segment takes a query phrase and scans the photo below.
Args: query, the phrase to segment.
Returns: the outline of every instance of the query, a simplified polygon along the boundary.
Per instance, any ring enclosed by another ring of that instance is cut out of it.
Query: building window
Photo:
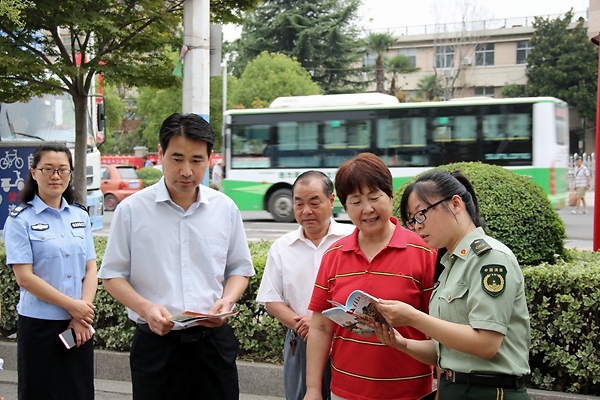
[[[485,96],[492,97],[496,94],[495,93],[494,87],[490,86],[486,87],[475,87],[474,90],[474,95],[477,96]]]
[[[449,68],[453,67],[454,61],[454,50],[453,46],[437,46],[435,50],[436,54],[435,53],[436,58],[435,62],[436,68]]]
[[[480,44],[476,46],[475,55],[476,66],[494,66],[494,43],[488,43],[486,44]]]
[[[518,41],[517,43],[516,58],[516,63],[519,64],[526,64],[526,59],[529,54],[533,48],[533,46],[531,46],[529,41]]]
[[[376,62],[377,57],[377,53],[368,51],[364,57],[363,56],[362,65],[363,67],[374,66]]]
[[[415,48],[408,48],[404,49],[399,49],[397,54],[401,54],[405,56],[411,60],[411,65],[413,68],[416,67],[416,57],[417,49]]]

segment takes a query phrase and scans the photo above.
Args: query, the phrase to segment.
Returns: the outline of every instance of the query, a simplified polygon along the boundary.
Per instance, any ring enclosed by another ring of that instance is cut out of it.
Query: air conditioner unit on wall
[[[461,61],[461,65],[464,66],[470,66],[472,65],[472,61],[471,57],[464,57]]]

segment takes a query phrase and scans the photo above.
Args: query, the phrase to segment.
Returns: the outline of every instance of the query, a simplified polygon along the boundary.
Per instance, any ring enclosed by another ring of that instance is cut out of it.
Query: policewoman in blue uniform
[[[91,325],[94,317],[93,302],[97,288],[96,258],[89,217],[85,208],[75,202],[77,195],[71,184],[73,163],[70,150],[64,144],[46,143],[34,150],[32,164],[24,187],[20,194],[22,204],[11,211],[4,226],[4,238],[8,266],[12,268],[20,289],[20,298],[17,306],[18,316],[17,348],[18,356],[18,400],[62,399],[85,400],[94,398],[93,367],[93,345]],[[71,327],[75,334],[76,346],[70,349],[65,348],[58,335]]]
[[[530,371],[528,361],[530,342],[530,324],[524,289],[524,277],[515,256],[507,246],[485,234],[476,196],[469,180],[459,170],[452,173],[434,170],[423,174],[408,186],[402,197],[400,207],[401,219],[406,226],[419,234],[431,247],[440,249],[441,256],[436,287],[433,291],[428,315],[402,302],[383,300],[378,308],[392,326],[411,326],[425,333],[431,339],[423,341],[410,340],[402,337],[397,331],[380,325],[376,327],[378,337],[382,343],[392,346],[425,363],[437,366],[438,386],[437,399],[444,400],[529,399],[524,384],[524,378]]]

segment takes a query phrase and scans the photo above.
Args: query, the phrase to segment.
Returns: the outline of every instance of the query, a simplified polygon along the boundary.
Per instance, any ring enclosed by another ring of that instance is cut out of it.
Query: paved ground
[[[131,400],[132,396],[131,391],[131,384],[128,382],[114,381],[95,379],[95,400]],[[2,370],[0,373],[0,397],[4,400],[17,400],[17,375],[15,371],[10,371]],[[247,394],[240,394],[240,400],[284,400],[283,398],[277,397]]]

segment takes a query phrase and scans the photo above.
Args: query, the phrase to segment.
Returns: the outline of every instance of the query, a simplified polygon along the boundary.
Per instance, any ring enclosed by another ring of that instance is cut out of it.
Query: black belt
[[[137,326],[143,333],[165,338],[180,343],[192,343],[201,341],[210,337],[217,333],[220,327],[214,328],[210,328],[201,326],[193,327],[181,330],[172,330],[163,336],[157,334],[152,332],[148,324],[138,324]]]
[[[445,370],[442,375],[446,380],[454,383],[467,384],[474,386],[492,387],[514,389],[524,386],[525,380],[524,376],[517,377],[517,376],[501,374],[491,374],[469,373],[456,372],[451,370]]]

